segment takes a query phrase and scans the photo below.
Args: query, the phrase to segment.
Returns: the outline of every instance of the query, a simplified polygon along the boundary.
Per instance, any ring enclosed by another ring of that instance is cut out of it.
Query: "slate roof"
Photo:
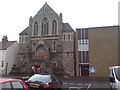
[[[5,50],[14,43],[18,41],[8,41],[4,43],[0,42],[0,50]]]
[[[70,23],[63,23],[63,32],[66,31],[74,31],[70,25],[68,24]]]
[[[38,12],[35,16],[42,14],[49,13],[53,13],[57,15],[57,14],[47,3],[47,1],[43,6]]]
[[[29,27],[26,28],[26,29],[22,31],[19,35],[27,35],[28,33]]]

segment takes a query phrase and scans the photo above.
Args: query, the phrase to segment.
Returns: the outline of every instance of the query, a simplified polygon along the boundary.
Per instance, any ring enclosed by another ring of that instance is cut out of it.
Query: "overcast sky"
[[[48,4],[57,14],[62,13],[63,15],[63,22],[66,23],[68,22],[74,30],[77,28],[97,27],[105,26],[109,26],[118,25],[118,3],[120,0],[1,0],[0,3],[0,42],[4,34],[8,36],[8,40],[12,41],[16,40],[19,41],[19,33],[21,33],[29,24],[29,20],[30,16],[34,17],[36,14],[47,1]]]

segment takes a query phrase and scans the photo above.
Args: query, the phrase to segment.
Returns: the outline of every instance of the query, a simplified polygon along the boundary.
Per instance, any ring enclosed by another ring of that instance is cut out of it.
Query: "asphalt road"
[[[65,90],[63,89],[70,90],[111,90],[111,87],[109,82],[109,78],[97,78],[93,77],[95,78],[91,77],[73,77],[71,78],[61,78],[62,84],[62,89]],[[15,78],[28,77],[26,76],[0,76],[0,77],[9,78]]]
[[[87,77],[83,77],[81,78],[74,78],[62,79],[63,84],[62,87],[62,88],[66,88],[70,90],[84,90],[82,89],[87,90],[94,90],[92,89],[96,90],[98,89],[101,90],[111,90],[111,87],[109,83],[109,79],[107,78],[93,78]]]

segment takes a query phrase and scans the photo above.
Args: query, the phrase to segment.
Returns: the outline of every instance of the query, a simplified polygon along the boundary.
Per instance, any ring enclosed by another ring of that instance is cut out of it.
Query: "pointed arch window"
[[[57,22],[54,20],[52,23],[52,34],[57,34]]]
[[[37,59],[40,60],[45,60],[45,58],[46,52],[44,47],[42,46],[40,46],[37,50]]]
[[[38,34],[38,23],[36,21],[34,24],[34,35],[37,36]]]
[[[49,22],[47,18],[45,17],[42,21],[42,35],[47,35],[48,34]]]

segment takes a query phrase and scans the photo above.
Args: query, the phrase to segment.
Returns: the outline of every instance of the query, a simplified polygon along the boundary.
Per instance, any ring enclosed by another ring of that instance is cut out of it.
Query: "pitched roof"
[[[4,43],[0,42],[0,50],[5,50],[14,43],[18,41],[8,41]]]
[[[29,27],[26,28],[26,29],[22,31],[19,35],[27,35],[28,33]]]
[[[74,31],[70,25],[68,24],[70,23],[63,23],[63,31]]]
[[[57,15],[57,14],[47,3],[47,1],[43,6],[38,12],[35,16],[42,14],[49,13],[53,13]]]

